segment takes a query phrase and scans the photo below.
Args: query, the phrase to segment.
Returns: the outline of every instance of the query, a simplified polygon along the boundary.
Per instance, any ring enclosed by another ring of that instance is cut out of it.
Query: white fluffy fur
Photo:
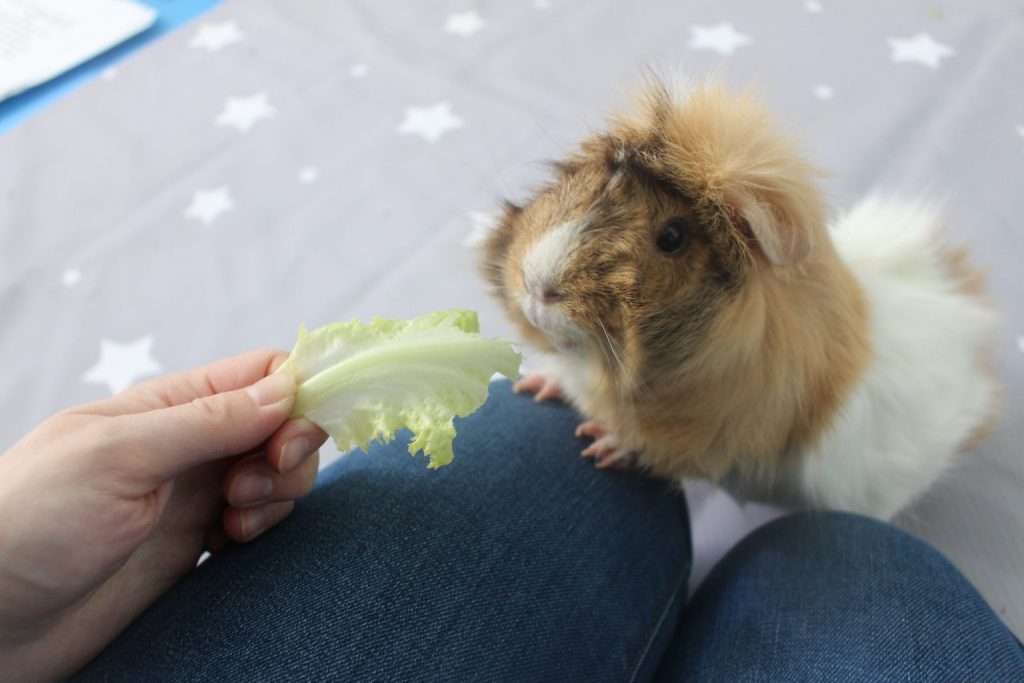
[[[593,415],[593,403],[589,398],[597,395],[600,378],[600,365],[580,353],[565,350],[555,353],[537,353],[528,359],[529,373],[542,375],[562,388],[563,399],[576,408],[586,419]]]
[[[576,222],[567,222],[556,227],[544,234],[530,249],[523,261],[524,285],[536,295],[540,296],[545,288],[558,281],[571,253],[572,248],[578,243],[578,236],[582,226]]]
[[[578,241],[578,236],[584,225],[578,222],[566,222],[549,231],[530,248],[523,261],[524,292],[519,298],[519,303],[525,317],[545,334],[554,345],[564,348],[574,347],[581,334],[557,307],[550,306],[544,300],[546,291],[560,282],[564,270]]]
[[[941,258],[938,210],[933,206],[868,197],[834,225],[833,234],[837,248],[863,287],[868,304],[872,356],[869,366],[821,440],[795,463],[782,487],[813,506],[850,510],[888,519],[933,483],[951,464],[958,450],[994,412],[998,388],[983,363],[996,327],[996,317],[976,299],[958,289]]]

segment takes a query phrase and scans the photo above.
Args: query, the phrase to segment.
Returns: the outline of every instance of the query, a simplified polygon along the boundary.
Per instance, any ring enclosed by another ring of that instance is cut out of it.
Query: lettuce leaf
[[[372,440],[391,441],[397,429],[408,428],[414,433],[408,451],[413,455],[422,450],[429,459],[428,468],[440,468],[453,460],[452,442],[456,434],[453,419],[474,413],[487,399],[489,382],[496,372],[515,379],[521,358],[508,341],[481,338],[475,311],[452,309],[428,314],[407,321],[376,318],[366,325],[356,321],[326,325],[309,331],[302,327],[293,350],[278,372],[292,372],[297,377],[297,395],[291,416],[308,418],[330,434],[341,452],[356,447],[366,450]]]

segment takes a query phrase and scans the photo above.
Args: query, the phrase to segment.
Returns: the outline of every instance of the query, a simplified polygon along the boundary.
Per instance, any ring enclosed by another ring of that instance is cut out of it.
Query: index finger
[[[129,388],[111,398],[74,408],[69,411],[103,415],[117,415],[130,414],[170,407],[187,403],[195,399],[248,387],[276,370],[288,356],[288,352],[277,349],[263,349],[221,359],[202,366],[156,378]]]

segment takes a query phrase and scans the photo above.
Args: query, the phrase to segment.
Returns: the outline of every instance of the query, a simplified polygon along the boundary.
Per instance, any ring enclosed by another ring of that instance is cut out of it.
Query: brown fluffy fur
[[[649,85],[633,112],[614,121],[609,132],[592,136],[557,168],[557,177],[522,208],[510,205],[484,248],[484,271],[494,290],[530,341],[550,350],[549,341],[524,318],[516,299],[523,289],[521,263],[529,248],[548,230],[569,220],[587,224],[558,290],[565,296],[557,305],[588,337],[579,353],[589,355],[601,370],[579,408],[617,434],[623,447],[637,451],[640,465],[661,476],[764,476],[800,446],[814,441],[864,367],[869,355],[864,297],[835,251],[825,228],[824,210],[813,182],[814,171],[778,133],[760,105],[748,94],[730,96],[718,85],[704,85],[677,99],[658,83]],[[690,244],[681,255],[666,255],[655,247],[658,231],[670,218],[684,223]]]

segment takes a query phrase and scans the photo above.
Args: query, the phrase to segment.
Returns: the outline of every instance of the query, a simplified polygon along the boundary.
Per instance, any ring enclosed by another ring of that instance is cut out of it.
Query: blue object
[[[153,25],[139,34],[65,73],[6,100],[0,102],[0,135],[4,132],[100,73],[106,68],[113,65],[134,51],[158,37],[174,29],[219,4],[222,0],[138,0],[157,10],[158,15]]]
[[[741,681],[1024,680],[1024,651],[961,574],[938,551],[890,525],[846,514],[795,515],[756,530],[718,565],[687,607],[683,604],[692,559],[685,499],[668,484],[630,472],[598,471],[578,454],[586,443],[572,435],[579,418],[564,406],[536,403],[499,381],[481,411],[457,423],[454,464],[434,472],[406,452],[405,438],[345,457],[323,473],[313,494],[297,503],[292,516],[254,542],[228,547],[181,580],[72,681],[650,681]]]
[[[718,563],[696,592],[684,612],[655,680],[661,683],[680,681],[746,681],[770,683],[796,681],[1024,681],[1024,650],[975,589],[948,559],[923,541],[891,525],[847,513],[826,512],[794,515],[777,520],[752,532]]]

